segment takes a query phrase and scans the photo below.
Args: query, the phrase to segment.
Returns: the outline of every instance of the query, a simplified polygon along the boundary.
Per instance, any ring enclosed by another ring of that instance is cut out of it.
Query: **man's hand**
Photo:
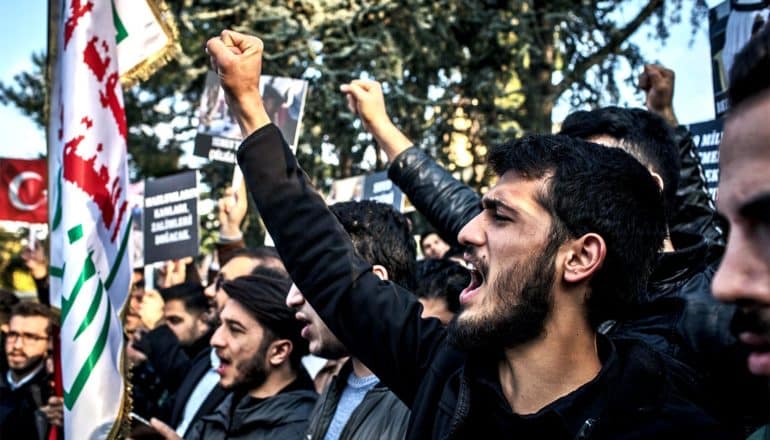
[[[212,66],[219,76],[230,108],[239,124],[244,137],[271,122],[265,110],[259,90],[259,85],[262,63],[263,43],[259,38],[224,29],[218,37],[211,38],[206,45],[206,50],[210,57]]]
[[[347,84],[341,85],[340,90],[345,94],[350,111],[359,116],[366,130],[374,136],[380,146],[386,154],[389,160],[393,160],[397,155],[411,146],[412,142],[399,130],[393,124],[386,111],[382,89],[380,83],[372,80],[355,80]]]
[[[242,237],[242,235],[240,227],[248,211],[248,204],[245,183],[241,178],[241,183],[237,189],[237,192],[230,187],[226,188],[222,197],[218,202],[218,219],[220,223],[219,234],[220,232],[220,239],[234,239]]]
[[[34,248],[25,247],[21,254],[22,259],[25,265],[30,271],[31,275],[38,280],[48,277],[48,263],[45,251],[40,243],[36,242]]]
[[[640,76],[638,82],[639,88],[646,92],[646,105],[648,110],[664,118],[667,122],[673,126],[677,126],[678,122],[673,109],[673,99],[675,79],[675,72],[662,66],[649,64],[644,66],[644,71]]]
[[[125,353],[129,362],[130,367],[132,368],[143,363],[147,361],[147,357],[146,354],[138,350],[134,347],[134,343],[138,342],[143,336],[146,331],[142,329],[138,329],[132,333],[130,337],[127,341],[125,347]]]
[[[373,134],[391,124],[391,120],[387,114],[381,85],[379,82],[370,80],[353,80],[351,83],[340,86],[340,90],[345,94],[350,111],[359,116],[366,130]]]
[[[166,440],[181,440],[181,437],[168,425],[158,419],[153,417],[150,421],[151,426]]]
[[[193,261],[192,257],[185,257],[187,258],[166,261],[164,265],[159,272],[160,276],[157,282],[157,286],[161,289],[184,283],[186,279],[186,274],[187,264]]]
[[[49,423],[49,424],[60,427],[63,426],[63,398],[56,396],[51,396],[48,401],[46,405],[39,407],[40,411],[45,415]]]

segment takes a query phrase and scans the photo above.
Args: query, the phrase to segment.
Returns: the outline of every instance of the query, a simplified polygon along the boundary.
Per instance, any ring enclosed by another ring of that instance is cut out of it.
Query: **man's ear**
[[[388,271],[384,266],[378,264],[374,264],[372,268],[373,273],[379,277],[380,279],[385,281],[389,280],[389,276]]]
[[[597,270],[601,267],[606,256],[606,244],[603,238],[599,235],[595,233],[588,233],[576,239],[568,241],[567,245],[567,252],[564,267],[565,271],[564,276],[565,281],[573,283],[578,283],[586,279],[590,279]]]
[[[266,357],[271,367],[276,368],[289,361],[290,355],[293,349],[293,343],[288,339],[277,339],[270,344],[267,350]]]
[[[651,174],[656,183],[662,192],[664,189],[664,183],[663,179],[660,174],[651,171]]]
[[[208,332],[212,327],[209,322],[209,317],[206,312],[202,312],[198,314],[195,322],[198,332],[202,335]]]

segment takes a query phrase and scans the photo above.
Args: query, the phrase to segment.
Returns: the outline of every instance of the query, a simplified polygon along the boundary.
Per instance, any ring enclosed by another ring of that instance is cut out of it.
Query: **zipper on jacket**
[[[469,402],[469,386],[464,374],[461,373],[459,379],[460,380],[458,393],[457,406],[450,423],[450,428],[445,437],[445,439],[451,439],[464,424],[468,415],[470,403]]]

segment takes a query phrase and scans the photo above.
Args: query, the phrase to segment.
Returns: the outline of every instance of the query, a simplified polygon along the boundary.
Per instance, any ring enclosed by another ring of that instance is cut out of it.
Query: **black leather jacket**
[[[689,158],[689,171],[682,170],[684,185],[700,194],[680,194],[683,205],[679,207],[675,218],[688,222],[673,229],[672,239],[679,250],[669,253],[661,253],[645,294],[631,319],[619,325],[607,323],[600,328],[613,338],[633,338],[640,339],[689,366],[698,373],[697,380],[706,391],[706,398],[722,420],[736,429],[749,429],[762,421],[768,404],[764,386],[748,372],[742,347],[729,331],[736,307],[715,301],[709,285],[719,263],[724,241],[713,210],[713,205],[702,181],[698,186],[694,182],[699,179],[690,174],[699,173],[700,162]],[[419,148],[411,147],[399,155],[389,167],[389,177],[409,198],[412,203],[431,223],[445,240],[456,238],[461,228],[481,211],[479,196],[464,184],[458,181]],[[693,152],[691,139],[687,137],[682,143]],[[702,232],[713,238],[707,239],[691,232]]]
[[[397,440],[405,438],[409,415],[409,409],[383,383],[379,383],[366,394],[363,400],[351,415],[340,435],[340,440],[351,439],[372,439]],[[352,361],[348,360],[337,375],[333,377],[330,383],[321,395],[310,417],[310,424],[306,438],[310,440],[323,440],[331,422],[345,386],[348,375],[352,373]]]
[[[715,215],[716,210],[714,202],[708,192],[702,164],[698,155],[690,131],[680,125],[675,131],[675,139],[679,147],[681,166],[679,176],[679,183],[676,196],[676,207],[669,225],[672,233],[680,232],[697,235],[704,238],[709,248],[709,260],[720,259],[725,247],[724,225],[720,217]]]

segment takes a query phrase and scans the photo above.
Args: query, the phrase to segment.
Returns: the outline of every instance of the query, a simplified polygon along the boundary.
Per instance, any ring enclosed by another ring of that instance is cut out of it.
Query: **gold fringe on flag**
[[[164,0],[145,0],[151,10],[157,22],[162,29],[168,40],[167,44],[161,49],[149,55],[141,62],[122,74],[120,80],[124,89],[128,89],[139,82],[147,79],[158,70],[177,57],[182,53],[182,48],[178,40],[179,34],[173,14]]]

